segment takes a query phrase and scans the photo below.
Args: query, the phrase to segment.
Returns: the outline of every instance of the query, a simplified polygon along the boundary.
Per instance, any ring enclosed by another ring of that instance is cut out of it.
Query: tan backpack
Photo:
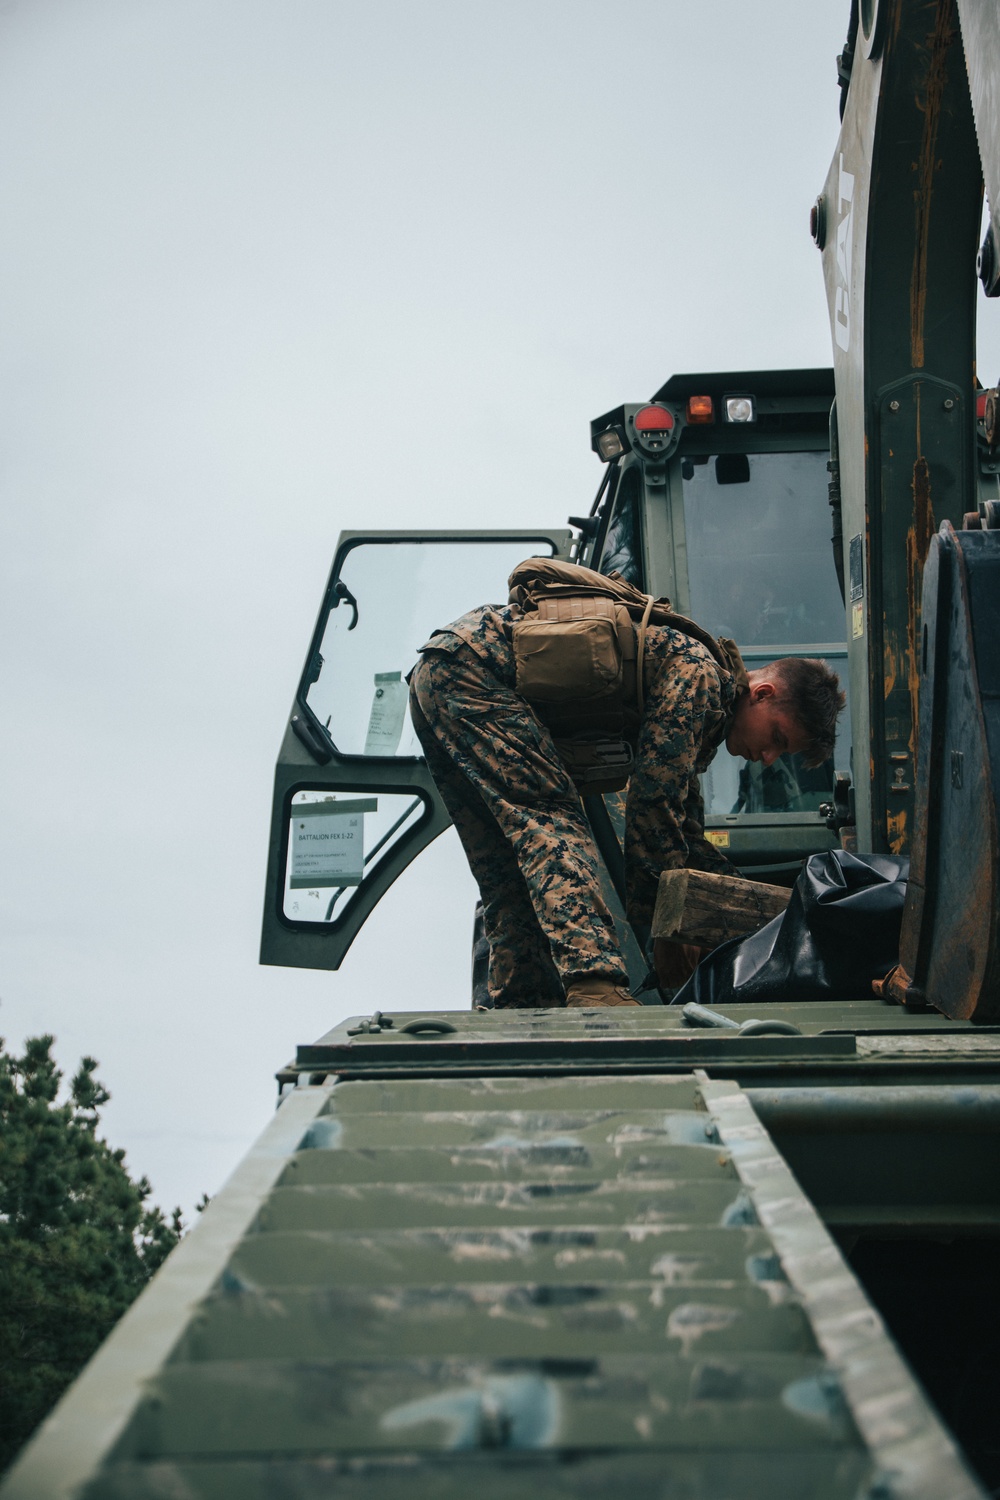
[[[618,574],[604,575],[590,569],[553,559],[531,558],[518,565],[509,577],[510,603],[521,611],[512,627],[517,689],[552,733],[561,757],[581,794],[620,790],[627,784],[643,710],[643,660],[647,624],[665,624],[703,643],[723,669],[745,683],[747,675],[735,644],[727,639],[717,640],[694,622],[674,612],[669,601],[642,593]]]

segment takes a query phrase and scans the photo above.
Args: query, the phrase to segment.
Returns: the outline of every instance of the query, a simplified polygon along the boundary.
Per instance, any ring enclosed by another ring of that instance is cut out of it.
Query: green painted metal
[[[842,1234],[879,1232],[899,1238],[922,1236],[937,1239],[966,1234],[995,1236],[1000,1230],[1000,1088],[995,1084],[956,1086],[860,1086],[845,1084],[839,1087],[747,1089],[747,1097],[824,1221]]]
[[[291,1089],[257,1148],[138,1302],[0,1487],[2,1497],[297,1497],[333,1493],[438,1497],[474,1487],[484,1496],[597,1495],[627,1483],[639,1496],[761,1497],[978,1496],[978,1490],[740,1087],[693,1071],[642,1076],[431,1078],[411,1074],[386,1080],[347,1079]],[[565,1026],[566,1016],[524,1013],[521,1030]],[[381,1037],[368,1031],[350,1041],[373,1050]],[[874,1385],[888,1404],[880,1420]]]
[[[411,1500],[420,1493],[442,1500],[507,1500],[523,1495],[535,1500],[604,1500],[624,1489],[633,1500],[684,1500],[691,1495],[726,1500],[781,1496],[783,1500],[856,1500],[871,1469],[857,1450],[832,1450],[815,1445],[781,1452],[681,1451],[665,1463],[662,1451],[580,1453],[567,1464],[557,1454],[496,1452],[485,1456],[430,1455],[420,1460],[418,1469],[411,1455],[392,1453],[371,1457],[323,1457],[312,1461],[280,1457],[265,1465],[227,1460],[207,1465],[180,1461],[120,1466],[87,1500],[159,1500],[171,1491],[202,1500],[286,1500],[330,1500]],[[484,1398],[492,1400],[495,1387],[483,1382]]]
[[[875,1000],[754,1007],[754,1018],[791,1023],[802,1035],[741,1035],[736,1031],[688,1026],[680,1010],[663,1006],[619,1011],[449,1012],[445,1033],[421,1027],[421,1017],[405,1012],[377,1013],[381,1024],[368,1031],[369,1022],[348,1021],[297,1052],[295,1060],[278,1075],[283,1088],[291,1088],[299,1078],[320,1081],[332,1072],[345,1077],[391,1077],[418,1071],[426,1076],[453,1077],[537,1073],[545,1076],[684,1071],[704,1067],[752,1086],[886,1081],[915,1087],[923,1080],[946,1084],[969,1080],[1000,1083],[1000,1032],[951,1021],[933,1012],[916,1015]],[[749,1019],[737,1006],[725,1011],[739,1024]]]
[[[843,1395],[881,1473],[883,1488],[889,1493],[950,1497],[954,1500],[982,1494],[952,1439],[934,1422],[928,1424],[925,1398],[829,1237],[819,1217],[742,1092],[723,1082],[706,1082],[704,1095],[723,1144],[730,1149],[742,1180],[752,1190],[755,1209],[770,1234],[785,1271],[808,1313],[819,1347],[836,1366]]]

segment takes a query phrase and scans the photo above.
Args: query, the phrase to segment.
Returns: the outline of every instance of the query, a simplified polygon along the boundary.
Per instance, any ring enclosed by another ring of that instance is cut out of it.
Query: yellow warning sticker
[[[706,840],[717,847],[726,848],[730,847],[730,835],[727,831],[713,830],[707,830],[705,833]]]
[[[863,604],[859,601],[852,604],[852,639],[859,639],[863,637],[864,633],[864,625]]]

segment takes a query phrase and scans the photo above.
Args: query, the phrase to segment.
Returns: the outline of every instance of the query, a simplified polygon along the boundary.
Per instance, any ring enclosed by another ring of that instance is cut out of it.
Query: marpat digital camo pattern
[[[495,1006],[556,1006],[564,1004],[564,987],[574,976],[600,974],[627,986],[628,978],[600,886],[598,856],[578,793],[559,757],[551,736],[516,690],[510,607],[482,606],[431,637],[411,678],[411,713],[432,774],[461,839],[483,899],[486,934],[490,944],[489,990]],[[649,926],[660,871],[683,866],[729,871],[728,861],[704,839],[702,798],[697,777],[708,765],[725,733],[739,686],[701,644],[664,625],[647,632],[644,671],[645,706],[627,798],[626,849],[629,917],[634,923]]]

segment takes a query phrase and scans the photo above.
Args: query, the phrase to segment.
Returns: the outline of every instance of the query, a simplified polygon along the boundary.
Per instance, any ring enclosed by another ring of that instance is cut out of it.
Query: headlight
[[[736,395],[723,397],[724,418],[727,423],[751,423],[756,421],[756,414],[754,398],[750,396]]]
[[[597,445],[600,455],[605,461],[609,461],[625,451],[623,442],[619,434],[614,428],[610,428],[600,434],[597,439]]]

